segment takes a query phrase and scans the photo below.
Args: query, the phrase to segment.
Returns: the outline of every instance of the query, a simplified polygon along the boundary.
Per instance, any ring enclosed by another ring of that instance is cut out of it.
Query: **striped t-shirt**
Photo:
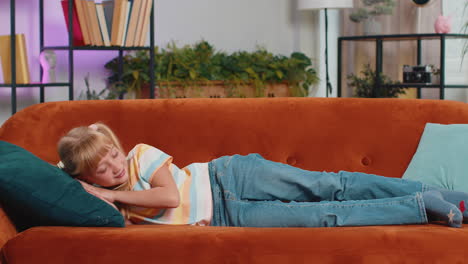
[[[128,207],[128,216],[133,223],[174,224],[209,225],[212,217],[212,199],[208,168],[208,163],[193,163],[181,169],[172,163],[172,157],[158,149],[149,145],[143,144],[137,144],[129,153],[127,157],[129,165],[129,178],[137,179],[132,189],[133,191],[146,190],[151,188],[150,182],[152,177],[159,168],[167,162],[180,194],[180,203],[179,207],[166,209],[147,208],[132,206]]]

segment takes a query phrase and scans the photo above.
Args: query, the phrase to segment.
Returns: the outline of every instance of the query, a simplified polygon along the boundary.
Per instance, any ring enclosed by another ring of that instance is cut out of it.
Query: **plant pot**
[[[124,94],[124,99],[149,99],[150,97],[150,85],[148,84],[144,84],[140,87],[142,88],[138,91],[128,91],[128,92]]]
[[[237,85],[233,83],[227,83],[223,81],[207,81],[209,82],[197,83],[194,85],[183,85],[177,82],[160,82],[155,91],[157,98],[240,98],[263,97],[286,97],[290,96],[290,89],[288,83],[281,83],[267,84],[264,89],[257,89],[252,85]]]

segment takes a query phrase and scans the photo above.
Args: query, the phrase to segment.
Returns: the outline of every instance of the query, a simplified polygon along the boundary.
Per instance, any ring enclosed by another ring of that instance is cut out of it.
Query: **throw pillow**
[[[21,231],[34,226],[107,226],[120,227],[124,226],[124,219],[118,211],[103,201],[86,192],[82,187],[80,183],[58,168],[44,161],[22,148],[4,141],[0,141],[0,202],[17,227]]]
[[[448,125],[428,123],[425,128],[416,152],[403,176],[404,179],[415,180],[435,186],[453,190],[468,192],[468,124],[454,124]]]

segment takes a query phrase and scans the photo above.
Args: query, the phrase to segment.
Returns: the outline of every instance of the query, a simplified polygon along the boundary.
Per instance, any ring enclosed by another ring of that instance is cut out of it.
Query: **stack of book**
[[[150,12],[153,4],[153,0],[69,0],[74,1],[73,18],[73,45],[78,46],[88,45],[101,46],[124,46],[128,47],[137,46],[144,46],[146,42],[150,19]],[[62,6],[68,30],[68,0],[62,0]]]

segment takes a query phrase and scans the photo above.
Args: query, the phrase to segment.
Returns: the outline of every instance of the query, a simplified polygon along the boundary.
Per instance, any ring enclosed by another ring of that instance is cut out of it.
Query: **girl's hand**
[[[133,221],[132,223],[129,219],[125,219],[125,224],[126,226],[133,225]]]
[[[112,203],[115,201],[113,194],[113,191],[97,187],[94,186],[80,180],[78,180],[84,189],[89,193],[99,198],[113,207],[117,210],[118,210],[116,206]]]

